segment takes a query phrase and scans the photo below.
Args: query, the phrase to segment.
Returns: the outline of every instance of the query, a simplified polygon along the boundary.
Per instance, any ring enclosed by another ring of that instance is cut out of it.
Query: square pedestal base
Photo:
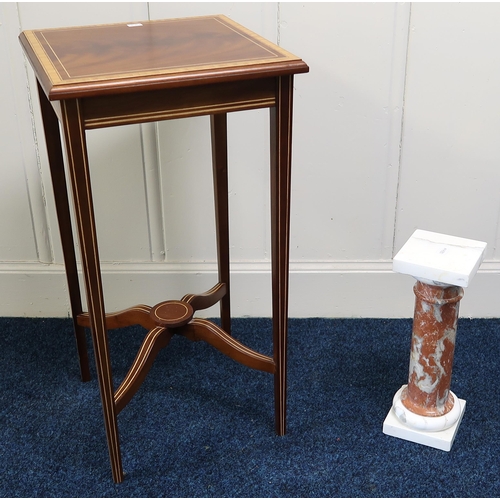
[[[461,406],[461,413],[459,418],[453,426],[443,431],[432,432],[428,432],[412,429],[403,424],[397,417],[392,407],[383,424],[383,433],[390,436],[395,437],[420,444],[445,451],[450,451],[465,410],[466,400],[459,399]]]

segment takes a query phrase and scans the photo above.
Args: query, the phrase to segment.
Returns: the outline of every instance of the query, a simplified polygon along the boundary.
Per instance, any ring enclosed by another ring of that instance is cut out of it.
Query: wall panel
[[[122,261],[149,260],[151,253],[149,245],[143,167],[141,155],[141,128],[136,126],[103,130],[98,133],[89,133],[89,156],[92,160],[92,176],[96,211],[99,215],[98,226],[101,256],[104,261]],[[148,14],[147,3],[63,3],[22,3],[18,4],[21,29],[49,28],[90,24],[122,22],[132,19],[147,19]],[[39,151],[40,156],[42,189],[51,194],[47,198],[48,223],[51,228],[53,251],[57,263],[63,262],[59,241],[58,229],[47,161],[35,79],[31,68],[28,68],[30,94],[33,104],[33,116],[36,126],[37,139],[41,144]]]
[[[16,39],[19,25],[17,10],[15,4],[1,4],[0,9],[0,66],[2,70],[0,74],[0,156],[0,261],[6,262],[13,261],[33,261],[50,262],[51,258],[48,229],[35,142],[33,138],[33,126],[30,117],[30,105],[26,91],[26,71],[19,46]]]
[[[498,259],[498,230],[500,207],[499,187],[500,183],[500,99],[498,91],[500,84],[500,57],[494,48],[500,44],[500,34],[497,24],[500,14],[500,4],[451,3],[424,4],[414,3],[412,7],[401,170],[396,229],[396,248],[400,247],[417,227],[488,242],[487,259]]]
[[[162,190],[164,194],[163,204],[165,216],[165,236],[167,243],[167,260],[177,262],[184,260],[215,262],[215,227],[213,207],[209,119],[205,117],[163,123],[159,124],[159,142],[161,153]],[[231,258],[235,261],[268,261],[270,248],[269,167],[269,113],[266,109],[242,113],[231,113],[228,117],[228,137],[230,220]],[[277,25],[278,5],[274,3],[152,3],[150,9],[151,19],[217,14],[222,13],[271,40],[277,41]],[[182,185],[191,187],[187,200],[178,189]],[[188,227],[179,225],[182,220],[187,220]]]
[[[387,259],[392,257],[393,225],[397,178],[409,7],[390,3],[283,3],[280,8],[280,39],[283,46],[304,58],[312,68],[309,75],[296,78],[295,132],[298,139],[294,146],[293,232],[292,259],[326,261]]]

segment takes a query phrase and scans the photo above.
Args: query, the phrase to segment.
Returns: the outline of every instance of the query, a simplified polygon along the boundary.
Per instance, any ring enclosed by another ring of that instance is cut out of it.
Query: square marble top
[[[393,259],[393,271],[410,275],[419,280],[431,284],[441,285],[443,284],[467,287],[478,269],[484,257],[487,244],[483,242],[421,230],[416,230],[413,234]]]

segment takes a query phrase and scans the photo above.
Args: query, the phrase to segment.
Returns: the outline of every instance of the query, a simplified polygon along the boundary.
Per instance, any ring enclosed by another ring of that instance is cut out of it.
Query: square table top
[[[20,40],[41,85],[50,100],[74,98],[97,95],[191,85],[308,72],[308,66],[299,58],[222,15],[162,20],[24,31],[20,36]]]

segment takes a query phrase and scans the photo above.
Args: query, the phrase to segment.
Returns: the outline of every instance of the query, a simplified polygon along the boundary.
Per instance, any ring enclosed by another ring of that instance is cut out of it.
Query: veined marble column
[[[418,281],[413,288],[416,295],[408,383],[400,392],[394,402],[394,410],[399,420],[417,429],[430,431],[445,430],[457,422],[461,415],[461,404],[450,390],[459,306],[459,302],[463,296],[463,288],[455,286],[437,286]],[[429,419],[420,417],[434,417]]]
[[[450,391],[459,306],[464,293],[462,286],[466,288],[482,262],[487,243],[417,230],[394,258],[393,271],[411,275],[418,280],[414,287],[415,304],[408,383],[397,392],[393,399],[393,405],[385,421],[383,430],[385,434],[441,449],[446,451],[450,450],[465,409],[465,401],[459,399]]]

